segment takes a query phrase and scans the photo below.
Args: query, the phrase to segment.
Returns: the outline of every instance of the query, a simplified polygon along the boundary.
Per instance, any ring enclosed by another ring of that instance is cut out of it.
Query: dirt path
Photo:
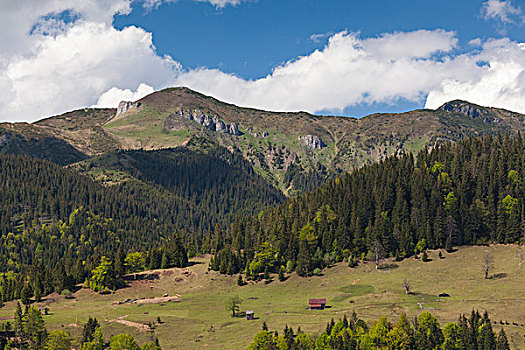
[[[149,298],[145,298],[136,300],[132,303],[137,304],[156,304],[173,301],[178,303],[181,299],[180,300],[180,295],[176,295],[174,296],[159,297]]]
[[[180,295],[176,294],[175,296],[151,297],[153,298],[151,298],[129,299],[128,299],[124,301],[119,301],[113,302],[113,305],[134,304],[158,304],[172,301],[173,302],[177,302],[181,301]]]
[[[126,326],[133,327],[141,331],[152,331],[152,329],[147,325],[140,323],[139,323],[126,320],[123,319],[127,317],[130,315],[124,315],[126,316],[121,316],[116,319],[108,321],[110,322],[114,322],[126,325]]]

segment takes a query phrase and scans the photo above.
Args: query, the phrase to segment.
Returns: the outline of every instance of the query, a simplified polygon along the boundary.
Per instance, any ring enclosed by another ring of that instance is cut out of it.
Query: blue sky
[[[51,114],[86,106],[112,107],[121,99],[136,99],[163,87],[183,85],[238,105],[275,110],[305,110],[313,113],[361,116],[375,112],[396,112],[425,107],[434,108],[444,101],[456,98],[467,99],[476,103],[525,112],[525,29],[524,0],[445,0],[439,1],[389,0],[63,0],[59,5],[53,0],[27,0],[21,3],[0,5],[0,38],[4,45],[4,52],[0,53],[0,87],[6,92],[0,100],[0,120],[33,120],[43,116],[38,113]],[[43,87],[36,93],[34,85]]]
[[[460,45],[453,51],[460,52],[470,48],[469,42],[474,39],[500,38],[504,37],[519,41],[524,41],[525,29],[520,23],[504,23],[498,18],[485,19],[484,0],[459,1],[455,0],[430,1],[404,0],[285,0],[268,0],[252,1],[236,6],[214,7],[207,3],[188,0],[161,4],[157,9],[146,9],[139,3],[133,4],[134,10],[128,15],[115,17],[115,27],[122,28],[131,25],[137,25],[154,34],[153,40],[159,54],[169,54],[187,69],[202,67],[213,68],[248,79],[261,78],[271,73],[273,68],[298,57],[307,55],[325,45],[329,36],[341,31],[358,32],[363,37],[370,37],[393,32],[407,32],[422,29],[428,30],[443,29],[456,32]],[[409,101],[401,98],[393,104],[377,103],[359,103],[340,111],[320,110],[321,114],[341,114],[361,116],[376,112],[397,112],[423,107],[421,101]]]
[[[468,0],[419,1],[415,0],[261,0],[218,9],[207,3],[181,0],[173,3],[166,3],[153,10],[145,10],[140,3],[133,4],[134,10],[128,15],[115,17],[115,27],[122,28],[131,25],[139,26],[154,34],[153,41],[160,54],[168,54],[188,68],[206,67],[215,68],[252,79],[267,75],[277,65],[302,55],[307,55],[325,44],[328,37],[320,37],[317,42],[309,38],[313,35],[335,33],[345,30],[361,33],[364,38],[390,32],[401,31],[443,29],[456,31],[461,45],[467,45],[471,39],[503,36],[498,31],[498,22],[484,20],[481,11],[484,1]],[[517,39],[524,39],[525,29],[519,26],[508,26],[506,36]]]

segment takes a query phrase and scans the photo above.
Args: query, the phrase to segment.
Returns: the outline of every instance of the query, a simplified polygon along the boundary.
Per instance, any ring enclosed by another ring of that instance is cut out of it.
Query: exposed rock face
[[[312,135],[306,135],[304,136],[300,136],[299,138],[308,149],[321,149],[326,146],[323,142],[318,136]]]
[[[138,108],[141,106],[141,102],[134,103],[130,101],[121,101],[118,106],[117,110],[116,115],[117,116],[124,113],[133,108]]]
[[[2,147],[8,143],[12,136],[10,133],[6,133],[1,136],[0,137],[0,147]]]
[[[478,108],[469,104],[458,101],[453,101],[445,104],[441,107],[442,110],[450,112],[460,113],[471,118],[476,118],[487,114],[487,110],[482,108]]]
[[[194,121],[212,131],[224,133],[233,135],[238,136],[242,134],[239,130],[237,124],[233,123],[231,124],[227,124],[223,121],[216,115],[212,116],[208,114],[204,113],[200,109],[190,110],[186,110],[181,108],[176,112],[167,118],[169,119],[175,116],[182,117],[186,119]],[[166,124],[167,129],[172,129],[168,126],[174,123],[170,123]]]
[[[237,124],[233,123],[229,125],[229,132],[230,134],[238,136],[241,135],[241,134],[238,128]]]
[[[213,121],[215,124],[215,131],[219,132],[226,133],[228,132],[228,128],[227,128],[225,123],[216,116],[214,118],[213,116]]]

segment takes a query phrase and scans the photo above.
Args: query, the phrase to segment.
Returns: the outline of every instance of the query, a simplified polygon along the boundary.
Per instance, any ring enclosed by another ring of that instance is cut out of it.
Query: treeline
[[[119,334],[111,337],[110,342],[106,342],[97,319],[89,317],[88,321],[83,327],[81,335],[79,339],[75,339],[70,336],[68,332],[59,329],[48,332],[41,311],[34,307],[26,307],[23,312],[19,302],[16,308],[13,322],[8,321],[0,324],[0,349],[55,350],[68,350],[72,349],[87,350],[121,349],[134,350],[161,350],[158,340],[146,343],[140,347],[133,337],[128,334]]]
[[[247,349],[252,350],[290,350],[294,349],[309,350],[362,350],[387,349],[426,350],[430,349],[459,350],[506,350],[510,349],[506,335],[503,328],[496,334],[486,311],[482,317],[477,311],[473,311],[469,317],[462,315],[456,323],[448,323],[442,328],[435,317],[428,312],[422,312],[413,322],[409,321],[406,315],[401,315],[397,323],[393,324],[384,316],[370,326],[364,321],[358,318],[355,313],[349,318],[345,316],[337,322],[333,320],[326,325],[326,330],[317,336],[299,330],[295,332],[286,326],[282,334],[268,331],[267,327],[258,333]]]
[[[276,272],[282,266],[293,269],[300,275],[306,275],[333,262],[345,259],[356,261],[358,257],[396,256],[401,259],[418,253],[421,248],[446,248],[450,250],[453,246],[495,243],[514,243],[523,239],[525,227],[525,148],[523,137],[519,135],[489,136],[464,140],[455,144],[446,144],[431,150],[426,148],[415,157],[411,154],[388,158],[380,163],[364,167],[328,183],[316,190],[290,199],[282,205],[263,211],[257,216],[237,219],[224,233],[217,233],[210,245],[220,253],[218,266],[235,265],[228,270],[236,273],[249,267],[250,272],[262,272],[266,268]]]
[[[66,221],[59,221],[27,228],[16,234],[9,233],[0,237],[0,260],[6,262],[0,266],[0,302],[19,299],[26,305],[30,303],[30,298],[40,302],[42,297],[52,292],[63,293],[67,296],[76,289],[77,284],[83,284],[98,292],[108,292],[125,285],[124,274],[137,272],[147,268],[153,269],[185,266],[188,262],[188,254],[185,248],[183,232],[159,240],[156,245],[142,251],[127,251],[123,242],[126,238],[125,232],[120,230],[118,222],[98,216],[82,208],[74,211]]]

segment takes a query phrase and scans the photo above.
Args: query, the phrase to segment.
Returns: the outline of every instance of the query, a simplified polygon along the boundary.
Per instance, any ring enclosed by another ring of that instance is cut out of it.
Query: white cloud
[[[525,113],[525,45],[507,40],[476,41],[471,43],[478,45],[473,51],[458,55],[452,53],[457,44],[455,33],[441,30],[429,31],[420,30],[415,32],[387,34],[374,38],[361,39],[357,34],[343,32],[333,35],[325,47],[306,56],[288,62],[277,68],[268,76],[255,80],[248,80],[213,69],[202,68],[181,73],[176,80],[177,85],[184,85],[226,101],[244,106],[274,110],[289,111],[305,110],[311,112],[327,110],[338,112],[361,103],[377,103],[394,104],[402,98],[423,104],[430,108],[435,108],[447,101],[459,98],[483,105],[490,105]]]
[[[120,101],[135,101],[140,99],[154,92],[154,88],[146,84],[141,83],[135,92],[130,89],[121,89],[114,87],[103,93],[99,98],[96,105],[92,106],[98,108],[113,108],[117,106]]]
[[[473,39],[469,41],[469,45],[478,47],[482,45],[482,42],[480,38],[477,38]]]
[[[113,87],[129,88],[134,87],[143,82],[155,88],[162,88],[167,81],[173,80],[179,67],[171,58],[158,56],[152,43],[152,35],[143,29],[131,26],[118,31],[111,24],[113,14],[129,12],[129,1],[89,0],[76,5],[77,1],[70,2],[71,8],[61,7],[55,3],[66,4],[67,0],[40,0],[33,3],[29,1],[17,7],[2,4],[2,10],[10,11],[13,17],[19,18],[20,13],[30,9],[34,11],[28,14],[35,22],[27,21],[16,30],[10,29],[14,35],[22,38],[18,46],[13,46],[8,50],[0,52],[0,86],[2,93],[0,100],[0,120],[22,120],[31,121],[50,115],[81,107],[95,104],[101,96]],[[62,21],[60,12],[66,9],[78,14],[74,21],[66,22]],[[4,12],[0,12],[0,31],[5,28]],[[32,32],[37,23],[42,25]],[[103,101],[109,99],[108,94]],[[94,6],[88,8],[88,3]],[[139,88],[139,93],[145,89]]]
[[[525,113],[525,45],[512,42],[507,39],[500,40],[490,40],[483,45],[483,50],[472,58],[479,62],[489,62],[479,69],[467,79],[460,80],[453,77],[443,80],[439,88],[430,91],[426,103],[426,108],[436,108],[446,102],[455,99],[466,100],[477,104],[502,108]]]
[[[208,2],[213,5],[219,8],[222,8],[228,5],[235,6],[247,1],[248,0],[195,0],[193,1],[202,2]]]
[[[150,11],[156,9],[161,5],[164,3],[172,3],[178,1],[176,0],[144,0],[143,4],[143,8],[147,11]]]
[[[0,120],[33,120],[81,107],[94,105],[113,107],[121,100],[136,100],[153,91],[168,86],[187,86],[230,103],[264,109],[290,111],[304,110],[314,112],[330,110],[336,112],[363,103],[379,103],[394,104],[402,98],[434,108],[448,100],[460,98],[484,105],[492,105],[525,113],[525,45],[507,40],[472,41],[469,53],[457,54],[458,41],[454,32],[441,30],[390,33],[364,39],[357,33],[342,32],[331,35],[323,48],[275,67],[270,75],[251,81],[216,69],[200,68],[186,71],[169,56],[159,57],[152,43],[152,34],[133,26],[118,30],[111,25],[114,14],[130,12],[130,0],[28,0],[8,4],[0,1],[0,38],[5,45],[0,53]],[[239,4],[240,0],[226,1],[210,0],[216,7]]]
[[[435,54],[446,52],[455,47],[457,40],[452,32],[419,30],[415,32],[387,34],[376,38],[362,39],[356,34],[343,32],[333,35],[326,46],[322,49],[278,67],[269,75],[261,79],[248,81],[222,72],[203,68],[186,72],[178,76],[176,83],[213,95],[220,99],[246,106],[279,110],[304,110],[312,112],[323,110],[341,111],[347,107],[361,103],[394,103],[401,98],[417,101],[422,101],[429,90],[438,87],[444,75],[461,77],[465,74],[449,59],[439,59]]]
[[[246,2],[249,0],[193,0],[199,2],[207,2],[218,8],[222,8],[228,5],[234,6],[239,5],[244,2]],[[150,11],[156,9],[164,3],[173,3],[179,0],[143,0],[143,6],[146,11]]]
[[[319,42],[323,41],[328,38],[334,34],[333,32],[329,32],[325,33],[320,33],[312,34],[309,39],[316,43],[321,43]]]
[[[491,20],[489,19],[500,21],[504,24],[508,24],[514,22],[516,19],[520,21],[524,20],[522,11],[520,7],[516,7],[512,4],[511,0],[488,0],[483,4],[482,11],[482,15],[485,20]]]

